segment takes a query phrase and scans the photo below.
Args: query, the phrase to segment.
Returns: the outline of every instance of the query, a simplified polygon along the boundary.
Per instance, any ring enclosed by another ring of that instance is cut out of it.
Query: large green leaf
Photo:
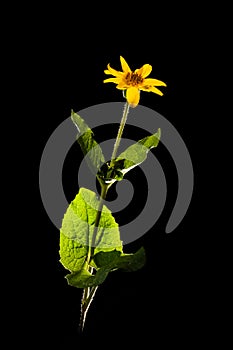
[[[79,192],[69,206],[65,214],[62,222],[62,226],[60,230],[60,260],[64,267],[73,272],[79,271],[83,268],[88,252],[89,246],[91,246],[95,224],[96,216],[98,211],[99,201],[95,193],[85,188],[80,188]],[[104,205],[103,208],[97,231],[95,243],[95,248],[93,251],[93,255],[101,251],[104,252],[115,250],[122,252],[122,243],[120,239],[120,234],[118,225],[112,215],[110,210]]]
[[[84,155],[87,155],[86,160],[92,172],[96,175],[98,171],[105,162],[104,155],[103,156],[102,150],[98,143],[95,141],[93,132],[84,121],[78,114],[72,111],[71,114],[71,118],[73,122],[77,128],[78,129],[77,140],[81,148]]]

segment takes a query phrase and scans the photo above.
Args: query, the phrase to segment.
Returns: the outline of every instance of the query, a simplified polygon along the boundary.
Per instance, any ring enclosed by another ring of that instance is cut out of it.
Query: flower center
[[[130,72],[132,73],[128,72],[125,78],[128,85],[135,86],[142,83],[143,82],[143,78],[139,75],[136,73]]]

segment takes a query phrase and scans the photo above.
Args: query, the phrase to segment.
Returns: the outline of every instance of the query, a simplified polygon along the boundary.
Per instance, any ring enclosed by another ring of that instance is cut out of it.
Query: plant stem
[[[86,318],[87,313],[91,303],[94,297],[96,291],[98,287],[99,286],[95,286],[91,288],[85,288],[83,294],[83,298],[86,293],[88,289],[89,294],[86,300],[82,299],[81,310],[81,314],[79,326],[79,331],[81,332],[83,331]]]
[[[117,137],[115,142],[114,147],[111,158],[111,164],[110,162],[111,167],[113,165],[113,161],[116,157],[117,151],[119,147],[121,139],[123,132],[127,119],[127,118],[129,111],[130,105],[126,102],[124,107],[123,114],[120,125],[118,131]]]
[[[85,265],[90,273],[93,274],[93,269],[90,265],[91,258],[94,252],[96,239],[98,231],[99,224],[104,203],[107,194],[108,188],[112,185],[110,184],[101,183],[101,194],[96,216],[93,234],[91,240],[89,244],[87,259]],[[87,313],[91,303],[93,299],[98,286],[93,287],[89,287],[85,288],[84,287],[82,300],[81,305],[81,314],[79,328],[81,332],[83,331]],[[114,165],[114,160],[116,156],[120,143],[124,128],[126,123],[129,110],[129,105],[127,101],[124,108],[122,117],[118,131],[117,137],[114,146],[111,158],[110,166]]]
[[[105,198],[106,200],[106,197],[109,186],[108,184],[102,184],[101,187],[101,194],[96,217],[95,221],[95,225],[91,242],[90,241],[89,248],[87,258],[86,265],[90,273],[94,272],[93,271],[93,268],[89,265],[95,246],[95,242],[98,230],[98,229]],[[87,312],[93,299],[98,286],[93,286],[95,287],[90,287],[84,288],[83,293],[81,305],[81,314],[79,328],[80,332],[82,332],[83,331]]]
[[[87,265],[89,265],[93,251],[94,250],[97,233],[103,207],[104,203],[104,201],[106,198],[107,193],[109,186],[108,184],[101,184],[101,192],[100,199],[97,212],[96,218],[95,220],[94,229],[91,242],[90,241],[89,248],[87,258]]]

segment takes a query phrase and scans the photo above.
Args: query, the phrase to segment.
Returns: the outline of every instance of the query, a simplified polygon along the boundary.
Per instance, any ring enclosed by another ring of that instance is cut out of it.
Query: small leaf
[[[102,269],[98,269],[95,275],[92,275],[91,273],[84,269],[76,273],[72,273],[65,276],[68,282],[68,284],[77,288],[85,288],[90,287],[97,286],[103,283],[105,280],[110,270],[109,268],[100,268]]]
[[[76,272],[66,275],[65,278],[66,278],[69,285],[79,288],[84,288],[89,287],[90,281],[92,278],[92,274],[88,271],[86,269],[82,269],[78,272]]]
[[[141,163],[146,160],[148,151],[153,148],[157,146],[159,142],[161,134],[161,130],[159,128],[157,132],[157,133],[139,140],[137,143],[132,145],[119,155],[114,162],[114,168],[121,171],[124,175],[126,173],[133,168]]]
[[[101,166],[105,163],[105,161],[103,153],[101,148],[97,142],[95,141],[93,132],[92,131],[80,116],[76,113],[72,111],[71,114],[71,119],[78,129],[77,140],[81,148],[84,155],[87,155],[86,159],[87,163],[94,175],[96,175]]]
[[[101,268],[105,267],[111,269],[109,270],[118,269],[122,269],[126,271],[135,271],[143,267],[145,263],[146,259],[145,249],[142,247],[135,253],[129,254],[125,254],[118,251],[106,252],[101,252],[95,255],[94,257],[94,261],[97,267]]]
[[[135,253],[131,254],[125,254],[123,253],[120,257],[117,268],[122,269],[125,271],[135,271],[142,268],[145,265],[146,259],[145,249],[142,247]]]
[[[95,225],[95,221],[98,210],[99,200],[94,192],[84,188],[80,188],[79,192],[69,206],[62,221],[62,226],[60,230],[60,261],[64,267],[73,272],[77,272],[82,269],[88,253],[88,248],[91,244]],[[115,250],[122,252],[122,243],[120,239],[120,234],[118,225],[110,211],[104,204],[97,232],[94,252],[93,255],[100,251],[107,252]]]

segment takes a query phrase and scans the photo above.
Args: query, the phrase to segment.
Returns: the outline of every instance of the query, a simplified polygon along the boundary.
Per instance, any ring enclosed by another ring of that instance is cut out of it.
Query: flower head
[[[107,69],[104,72],[109,75],[113,75],[115,78],[109,78],[104,80],[104,83],[112,82],[117,84],[116,88],[122,90],[126,90],[126,97],[127,101],[131,107],[135,107],[138,105],[140,97],[140,90],[149,92],[153,92],[161,96],[164,94],[158,89],[154,86],[166,86],[166,84],[160,80],[149,78],[145,78],[150,74],[152,70],[152,66],[148,64],[143,65],[140,69],[136,69],[133,73],[124,58],[121,55],[120,58],[122,68],[122,72],[114,69],[110,67],[110,64],[107,65]]]

